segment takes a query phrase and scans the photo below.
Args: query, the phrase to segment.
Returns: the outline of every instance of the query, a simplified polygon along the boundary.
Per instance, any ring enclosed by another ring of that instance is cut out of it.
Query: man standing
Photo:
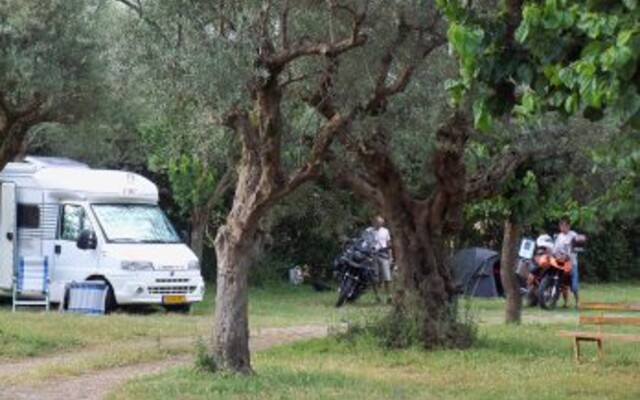
[[[554,255],[562,254],[569,255],[571,263],[570,282],[570,290],[574,295],[576,309],[579,303],[579,277],[577,253],[575,248],[577,244],[586,241],[586,236],[577,234],[575,231],[571,230],[570,220],[567,216],[560,219],[559,225],[560,233],[557,235],[554,246]],[[564,306],[567,307],[567,299],[565,295],[564,300]]]
[[[374,218],[372,228],[375,240],[375,249],[377,253],[376,262],[377,262],[378,276],[379,282],[382,282],[383,287],[387,297],[387,302],[390,302],[391,262],[392,258],[391,243],[391,239],[389,231],[384,225],[384,220],[381,216],[377,216]]]

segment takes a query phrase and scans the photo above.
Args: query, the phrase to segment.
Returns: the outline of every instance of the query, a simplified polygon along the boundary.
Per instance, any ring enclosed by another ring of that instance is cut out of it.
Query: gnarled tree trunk
[[[217,261],[217,285],[212,352],[211,356],[219,369],[245,373],[251,373],[249,345],[248,308],[248,277],[250,265],[255,262],[261,240],[259,227],[262,219],[272,206],[278,189],[279,149],[280,111],[280,94],[276,76],[254,88],[257,99],[258,114],[261,118],[257,123],[252,121],[247,113],[238,111],[229,116],[228,125],[242,136],[242,155],[237,168],[238,177],[233,204],[224,225],[219,228],[215,241],[215,246]]]
[[[501,279],[507,301],[505,319],[506,323],[513,323],[517,324],[521,322],[522,299],[515,270],[515,266],[517,261],[517,246],[521,235],[522,229],[520,224],[507,218],[504,223],[504,233],[501,253],[500,272]]]
[[[218,259],[217,286],[213,343],[213,352],[212,356],[218,368],[244,373],[251,373],[251,368],[249,347],[248,304],[248,281],[249,269],[257,254],[259,240],[256,229],[233,224],[223,226],[218,232],[215,243],[215,248]]]
[[[208,212],[206,216],[202,215],[203,213],[196,211],[192,212],[191,224],[190,247],[199,260],[203,259],[204,248],[204,244],[208,219]]]
[[[421,338],[424,348],[435,348],[443,346],[466,347],[467,341],[463,338],[458,336],[456,332],[456,316],[453,302],[456,291],[453,279],[446,265],[445,254],[441,232],[431,232],[427,226],[414,224],[418,219],[410,210],[394,209],[392,213],[385,213],[388,219],[390,228],[393,233],[394,249],[400,275],[399,279],[400,283],[394,299],[395,312],[402,313],[412,307],[419,312],[421,327]]]
[[[224,225],[218,229],[215,246],[218,263],[218,275],[213,340],[211,355],[219,369],[248,373],[251,369],[248,342],[249,335],[248,322],[248,274],[250,265],[254,262],[262,247],[263,235],[260,225],[262,220],[276,203],[306,182],[317,176],[333,139],[353,118],[353,113],[345,115],[338,114],[321,127],[317,134],[306,162],[287,176],[281,168],[281,136],[283,128],[281,120],[281,103],[282,89],[278,81],[279,66],[269,77],[251,82],[250,88],[255,105],[254,113],[250,115],[247,111],[235,110],[228,115],[227,125],[240,135],[242,144],[242,155],[237,167],[237,181],[233,204]]]
[[[432,348],[445,346],[464,347],[469,345],[469,337],[460,330],[456,320],[454,299],[457,289],[446,263],[445,239],[462,227],[462,208],[465,198],[466,171],[462,160],[464,147],[468,137],[469,122],[460,114],[455,114],[451,120],[437,131],[438,147],[432,161],[437,184],[430,196],[421,199],[412,197],[405,185],[400,172],[394,164],[384,143],[372,144],[357,153],[358,158],[366,170],[366,175],[345,171],[343,177],[354,190],[375,204],[387,221],[392,234],[395,255],[400,274],[400,284],[394,300],[395,313],[403,313],[410,307],[420,312],[421,336],[423,347]],[[382,130],[375,135],[379,138],[384,138],[386,133]]]

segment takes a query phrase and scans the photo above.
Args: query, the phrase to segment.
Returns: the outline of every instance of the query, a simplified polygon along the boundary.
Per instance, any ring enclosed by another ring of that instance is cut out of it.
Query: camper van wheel
[[[105,314],[109,314],[117,308],[117,304],[112,286],[110,284],[106,279],[99,277],[91,277],[86,280],[93,281],[101,281],[105,283],[107,287],[107,292],[105,298],[104,310]]]
[[[105,304],[104,311],[105,309],[105,314],[109,314],[115,310],[117,306],[113,289],[110,284],[106,281],[107,287],[107,293],[105,297]]]
[[[167,312],[170,312],[184,314],[189,314],[191,308],[191,304],[177,304],[175,305],[163,305],[163,306]]]

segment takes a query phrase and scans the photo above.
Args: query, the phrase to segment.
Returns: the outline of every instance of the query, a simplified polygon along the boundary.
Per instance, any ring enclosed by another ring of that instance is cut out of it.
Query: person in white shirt
[[[577,253],[575,249],[576,244],[586,241],[586,236],[578,234],[571,229],[570,221],[568,217],[564,217],[560,219],[559,226],[560,232],[555,239],[554,248],[554,253],[556,256],[561,254],[568,255],[571,261],[570,284],[570,289],[574,296],[576,309],[578,307],[579,297],[579,277]],[[567,299],[565,295],[564,300],[564,306],[567,307]]]
[[[374,234],[375,244],[375,249],[377,253],[376,261],[377,265],[379,281],[382,281],[383,288],[387,296],[387,301],[390,301],[391,263],[392,259],[391,239],[389,231],[384,225],[384,219],[380,216],[376,216],[373,221],[373,226],[370,228]]]

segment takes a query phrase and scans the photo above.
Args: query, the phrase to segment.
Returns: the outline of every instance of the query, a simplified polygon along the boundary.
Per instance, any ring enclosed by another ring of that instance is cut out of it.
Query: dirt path
[[[131,365],[124,367],[97,371],[80,376],[48,379],[36,384],[23,384],[5,387],[0,383],[0,395],[3,400],[35,400],[102,399],[111,390],[129,380],[162,371],[168,368],[192,362],[193,355],[183,355],[148,363]],[[298,327],[260,329],[250,340],[250,346],[252,350],[260,350],[301,340],[326,336],[328,332],[328,328],[324,326],[296,326]],[[38,358],[0,366],[0,382],[5,378],[26,373],[30,370],[46,364],[68,362],[80,356],[94,355],[99,356],[110,349],[105,347],[64,355]],[[174,338],[173,341],[192,341],[192,338]],[[140,343],[141,346],[157,346],[157,342],[151,343]]]

